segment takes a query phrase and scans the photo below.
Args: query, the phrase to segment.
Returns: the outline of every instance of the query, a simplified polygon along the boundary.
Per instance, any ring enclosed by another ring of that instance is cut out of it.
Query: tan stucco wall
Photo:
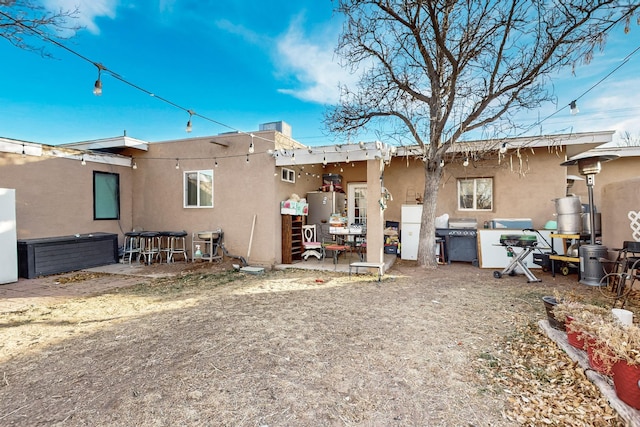
[[[17,239],[37,238],[101,232],[115,233],[122,237],[122,230],[131,230],[132,218],[132,201],[131,168],[127,167],[101,164],[89,161],[83,166],[79,160],[42,156],[27,155],[24,159],[21,155],[2,153],[0,157],[0,187],[16,189]],[[93,170],[120,174],[120,220],[93,220]]]
[[[640,176],[626,181],[621,181],[603,185],[601,193],[602,233],[602,243],[610,249],[615,248],[621,248],[624,241],[640,241],[640,238],[634,237],[633,231],[636,230],[636,236],[640,235]],[[596,179],[596,185],[598,185],[598,179],[600,175]],[[611,162],[611,168],[615,164]],[[616,162],[624,159],[617,159]]]
[[[281,182],[280,169],[275,167],[275,159],[266,151],[274,148],[275,132],[254,133],[260,138],[254,138],[255,152],[247,157],[251,136],[247,134],[232,134],[220,136],[149,144],[149,151],[136,157],[138,167],[134,175],[135,194],[133,223],[135,227],[147,230],[186,230],[189,234],[189,246],[193,232],[223,229],[225,245],[230,254],[245,257],[250,264],[268,266],[281,262],[281,229],[280,202],[294,193],[302,196],[318,185],[302,171],[295,184]],[[214,208],[184,208],[183,203],[184,171],[214,169]],[[222,142],[228,146],[210,143],[211,139]],[[255,215],[256,220],[252,239],[251,232]],[[180,166],[179,171],[174,167],[178,161]],[[291,168],[299,172],[298,167]]]
[[[517,174],[519,159],[513,152],[507,152],[506,157],[498,163],[497,158],[477,163],[472,162],[468,167],[463,167],[459,162],[446,164],[444,174],[438,196],[437,215],[448,214],[450,218],[476,218],[480,228],[487,221],[497,218],[531,218],[535,228],[542,228],[548,220],[554,219],[555,208],[554,199],[565,196],[567,168],[559,165],[564,159],[564,154],[542,148],[533,150],[527,149],[521,153],[523,165],[527,173]],[[394,201],[390,202],[386,214],[388,220],[401,221],[400,215],[401,205],[416,203],[414,194],[422,196],[424,185],[423,161],[403,158],[394,158],[390,166],[385,169],[384,179],[385,185],[393,195]],[[461,211],[457,209],[457,178],[493,177],[494,181],[494,209],[490,212]]]

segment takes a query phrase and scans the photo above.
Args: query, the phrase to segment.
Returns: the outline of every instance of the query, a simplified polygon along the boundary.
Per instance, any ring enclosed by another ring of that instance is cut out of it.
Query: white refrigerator
[[[422,205],[401,205],[401,223],[400,227],[401,231],[401,245],[400,249],[401,259],[408,260],[417,260],[422,212]]]
[[[0,188],[0,284],[12,283],[18,281],[17,239],[16,224],[15,190]]]

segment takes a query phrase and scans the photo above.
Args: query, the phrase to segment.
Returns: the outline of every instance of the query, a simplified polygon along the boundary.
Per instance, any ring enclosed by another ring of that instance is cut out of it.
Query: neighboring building
[[[248,257],[251,264],[271,266],[282,261],[280,202],[295,194],[301,197],[322,187],[322,174],[342,174],[345,193],[362,190],[359,194],[366,194],[367,250],[369,260],[382,261],[384,221],[400,221],[401,204],[416,203],[416,197],[421,196],[424,183],[424,166],[415,147],[391,147],[380,142],[306,147],[292,139],[288,125],[277,121],[250,133],[229,133],[212,136],[150,143],[125,136],[54,147],[0,137],[0,187],[16,189],[17,231],[19,239],[102,232],[117,233],[122,241],[124,233],[133,229],[156,230],[186,230],[189,234],[221,228],[224,232],[226,249],[232,254]],[[533,138],[520,138],[507,141],[505,153],[486,142],[466,168],[461,164],[466,147],[479,148],[478,142],[457,145],[458,151],[448,154],[437,206],[438,215],[476,218],[479,225],[496,218],[532,218],[534,227],[540,228],[554,216],[554,199],[565,195],[567,174],[577,174],[576,169],[559,166],[566,158],[609,142],[613,132],[594,132]],[[608,236],[632,241],[623,231],[613,231],[618,216],[623,217],[614,204],[605,202],[604,186],[637,177],[639,158],[637,153],[605,164],[597,179],[595,203],[603,217],[603,242],[613,248],[622,242],[606,240]],[[490,182],[493,194],[489,205],[459,206],[461,180]],[[586,200],[586,185],[578,181],[571,190]],[[629,202],[639,208],[637,190]]]

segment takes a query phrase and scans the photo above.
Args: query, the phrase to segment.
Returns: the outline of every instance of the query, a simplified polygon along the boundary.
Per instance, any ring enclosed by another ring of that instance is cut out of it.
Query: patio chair
[[[318,260],[323,259],[325,255],[324,248],[321,242],[317,241],[316,234],[316,225],[315,224],[311,225],[306,225],[302,226],[303,236],[303,247],[305,251],[302,255],[306,262],[309,256],[315,256]]]

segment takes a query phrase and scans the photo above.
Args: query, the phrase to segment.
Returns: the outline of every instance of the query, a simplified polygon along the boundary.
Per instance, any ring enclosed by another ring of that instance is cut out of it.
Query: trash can
[[[600,258],[606,258],[608,251],[607,247],[600,245],[588,244],[586,245],[581,245],[579,249],[580,268],[581,276],[580,283],[590,286],[601,286],[601,280],[605,275],[605,273]]]

